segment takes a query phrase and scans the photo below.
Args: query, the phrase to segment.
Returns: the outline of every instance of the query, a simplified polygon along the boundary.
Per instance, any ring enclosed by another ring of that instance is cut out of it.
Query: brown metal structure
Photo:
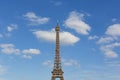
[[[63,73],[61,65],[60,52],[60,45],[59,36],[60,28],[58,24],[58,22],[55,30],[56,30],[56,51],[55,49],[56,54],[55,55],[54,68],[52,72],[52,79],[50,80],[55,80],[56,78],[60,78],[60,80],[64,80],[63,74],[64,72]]]

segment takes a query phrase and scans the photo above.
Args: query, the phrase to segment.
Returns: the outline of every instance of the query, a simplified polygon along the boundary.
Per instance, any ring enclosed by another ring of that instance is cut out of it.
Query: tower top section
[[[57,20],[56,31],[60,31],[60,29],[58,21]]]

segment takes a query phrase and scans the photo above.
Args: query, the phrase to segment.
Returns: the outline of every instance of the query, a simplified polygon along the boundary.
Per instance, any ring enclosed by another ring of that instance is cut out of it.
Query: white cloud
[[[22,53],[27,54],[40,54],[40,50],[36,49],[26,49],[22,51]]]
[[[120,43],[117,42],[112,44],[105,46],[109,48],[119,47],[120,45]]]
[[[31,48],[29,49],[24,49],[22,50],[15,48],[16,47],[12,44],[0,44],[0,52],[2,52],[4,54],[10,54],[8,55],[13,54],[18,55],[23,57],[24,58],[28,59],[32,59],[33,54],[34,55],[36,55],[40,54],[40,50]],[[21,53],[21,54],[20,55],[20,53]]]
[[[20,50],[15,48],[16,47],[12,44],[0,44],[1,52],[5,54],[19,54],[20,52]]]
[[[64,45],[67,45],[74,44],[80,40],[79,38],[68,32],[60,32],[60,43]],[[54,36],[56,35],[55,31],[51,30],[53,31],[42,31],[38,30],[40,31],[36,31],[32,33],[35,34],[36,37],[40,40],[40,39],[51,42],[55,42],[56,38],[55,40],[56,37]]]
[[[120,41],[119,43],[120,39],[120,30],[119,32],[120,28],[120,24],[115,24],[108,26],[108,27],[105,33],[105,37],[102,37],[97,41],[98,45],[99,43],[101,47],[100,48],[104,53],[106,57],[111,58],[117,58],[119,56],[117,52],[119,51],[115,49],[118,47],[119,49],[120,45]]]
[[[88,35],[90,30],[91,30],[91,28],[88,24],[83,21],[85,15],[77,12],[76,11],[72,11],[71,13],[70,11],[69,17],[66,19],[64,25],[65,23],[65,27],[66,26],[69,28],[74,29],[77,33],[85,35]]]
[[[104,53],[107,58],[114,58],[118,57],[118,54],[114,51],[110,49],[105,47],[106,46],[101,46],[101,49]]]
[[[120,24],[114,24],[110,26],[109,26],[106,32],[107,35],[110,35],[116,37],[120,36]]]
[[[22,57],[28,59],[32,59],[32,55],[36,55],[40,54],[40,50],[36,49],[26,49],[22,50],[22,52],[23,53]]]
[[[32,56],[30,55],[22,55],[23,58],[28,59],[32,59]]]
[[[100,48],[104,53],[106,57],[111,58],[117,58],[118,56],[118,55],[114,50],[114,48],[119,47],[120,47],[120,43],[112,43],[114,44],[110,44],[101,46],[101,48]]]
[[[38,25],[47,23],[49,20],[49,18],[48,17],[44,17],[38,16],[33,12],[29,12],[24,15],[22,16],[31,23],[29,24],[32,25]]]
[[[11,24],[8,26],[7,27],[8,32],[12,32],[14,30],[18,28],[17,24]]]
[[[62,61],[63,65],[68,66],[74,66],[79,68],[80,67],[80,63],[77,61],[72,59],[68,60],[66,59],[62,59]]]
[[[88,39],[90,40],[94,40],[99,38],[99,37],[95,35],[96,36],[89,36]]]
[[[105,43],[109,43],[115,40],[114,39],[113,37],[101,37],[98,41],[97,43],[100,44]]]

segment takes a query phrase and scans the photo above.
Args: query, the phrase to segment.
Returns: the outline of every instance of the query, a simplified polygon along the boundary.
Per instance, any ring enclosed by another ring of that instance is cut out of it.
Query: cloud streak
[[[68,66],[74,66],[79,68],[80,67],[80,63],[76,60],[70,59],[71,60],[63,59],[62,60],[63,65]]]
[[[62,59],[62,63],[64,66],[71,67],[69,66],[80,68],[80,64],[77,60],[71,59]],[[53,67],[54,63],[50,60],[47,60],[42,63],[45,67],[46,66]]]
[[[21,57],[28,59],[32,59],[32,55],[36,55],[40,54],[40,50],[36,49],[31,49],[33,48],[29,49],[26,49],[22,50],[23,56]]]
[[[9,24],[11,25],[7,26],[7,31],[9,32],[11,32],[19,27],[18,26],[17,24]]]
[[[30,25],[39,25],[47,23],[49,20],[49,18],[48,17],[44,17],[38,16],[33,12],[29,12],[24,15],[22,16],[27,20],[28,20]]]
[[[94,40],[99,38],[99,37],[95,35],[96,36],[89,36],[88,39],[90,40]]]

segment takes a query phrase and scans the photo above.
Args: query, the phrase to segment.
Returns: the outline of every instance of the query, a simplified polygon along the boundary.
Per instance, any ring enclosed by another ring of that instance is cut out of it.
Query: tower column
[[[56,44],[55,57],[54,64],[54,68],[52,72],[52,79],[50,80],[55,80],[56,78],[60,78],[60,80],[64,80],[63,75],[64,72],[62,70],[61,65],[60,52],[60,45],[59,36],[60,28],[58,24],[57,25],[55,29],[56,31]]]

